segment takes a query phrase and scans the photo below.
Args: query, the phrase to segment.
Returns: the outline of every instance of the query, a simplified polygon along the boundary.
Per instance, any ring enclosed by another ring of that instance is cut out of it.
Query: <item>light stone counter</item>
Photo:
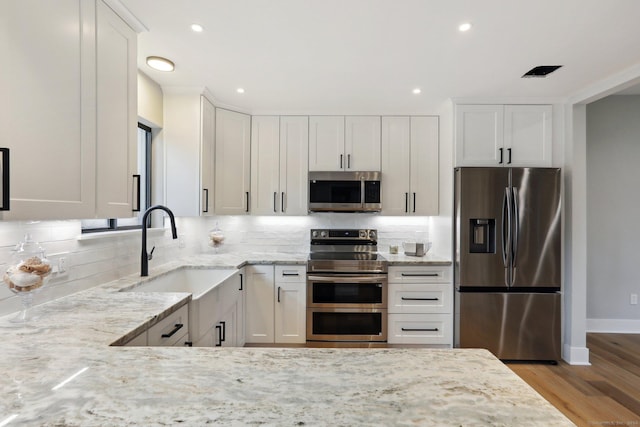
[[[388,252],[379,252],[388,262],[389,266],[451,266],[452,264],[451,260],[447,259],[428,253],[421,257],[417,256],[412,256],[406,255],[400,250],[398,254],[391,254]]]
[[[0,426],[61,426],[180,425],[199,426],[208,424],[227,425],[263,424],[276,426],[287,425],[430,425],[567,426],[572,424],[505,366],[485,350],[248,348],[112,347],[108,345],[141,325],[188,302],[190,294],[117,292],[140,281],[139,277],[131,276],[36,307],[39,318],[27,327],[16,327],[7,321],[13,316],[0,317],[0,332],[3,338],[0,366]],[[230,255],[206,256],[149,268],[152,274],[161,274],[181,265],[231,267],[242,266],[248,259],[237,259]],[[273,255],[273,262],[291,263],[299,259],[282,255]]]

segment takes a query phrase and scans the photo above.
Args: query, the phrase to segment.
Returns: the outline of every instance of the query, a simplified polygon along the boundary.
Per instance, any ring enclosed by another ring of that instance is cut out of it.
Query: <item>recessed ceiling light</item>
[[[171,61],[165,58],[157,56],[150,56],[146,58],[146,63],[152,68],[159,71],[170,72],[175,70],[175,64]]]
[[[471,29],[472,25],[472,24],[468,22],[463,22],[465,23],[460,24],[458,28],[460,32],[465,32]]]
[[[412,90],[413,94],[419,94],[421,93],[421,89],[420,88],[416,88]]]
[[[202,32],[204,29],[202,25],[195,23],[191,25],[191,27],[192,31],[197,32]]]
[[[242,94],[246,91],[242,88],[237,88],[237,93]]]

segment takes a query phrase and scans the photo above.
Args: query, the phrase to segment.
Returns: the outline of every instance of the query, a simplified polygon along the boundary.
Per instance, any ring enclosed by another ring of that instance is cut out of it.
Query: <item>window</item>
[[[138,125],[137,152],[138,165],[137,166],[137,172],[140,176],[140,211],[136,212],[136,216],[128,218],[92,219],[81,221],[82,229],[82,233],[100,232],[141,228],[141,222],[144,211],[151,205],[151,148],[152,132],[151,128],[139,123]]]

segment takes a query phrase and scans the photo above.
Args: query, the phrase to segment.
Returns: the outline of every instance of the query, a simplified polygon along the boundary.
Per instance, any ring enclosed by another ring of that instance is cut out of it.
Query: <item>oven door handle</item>
[[[364,283],[380,283],[387,280],[386,276],[381,275],[375,276],[349,276],[343,275],[321,276],[308,275],[307,280],[315,282],[336,283],[353,283],[357,282]]]

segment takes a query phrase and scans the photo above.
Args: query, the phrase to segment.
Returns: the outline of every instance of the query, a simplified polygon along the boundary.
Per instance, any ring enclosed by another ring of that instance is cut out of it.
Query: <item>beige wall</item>
[[[161,87],[156,82],[140,71],[138,71],[138,76],[137,80],[138,84],[138,115],[140,122],[153,128],[163,128],[163,93]]]

